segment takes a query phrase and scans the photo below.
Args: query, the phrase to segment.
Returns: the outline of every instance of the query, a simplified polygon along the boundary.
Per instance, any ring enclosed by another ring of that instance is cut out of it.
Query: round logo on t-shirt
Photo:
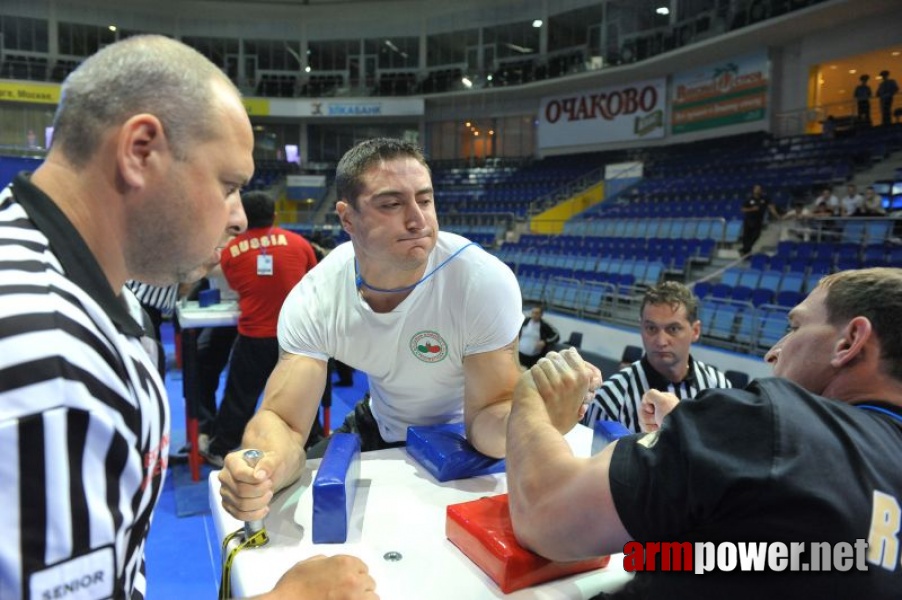
[[[415,334],[411,339],[410,344],[410,348],[413,354],[420,360],[424,362],[433,363],[443,360],[447,355],[447,344],[443,338],[436,332],[432,331],[423,331]]]

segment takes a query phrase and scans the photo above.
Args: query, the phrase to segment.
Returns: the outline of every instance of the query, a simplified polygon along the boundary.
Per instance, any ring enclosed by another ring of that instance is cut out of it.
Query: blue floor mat
[[[196,482],[192,481],[188,463],[170,465],[169,476],[173,478],[177,517],[183,517],[207,513],[211,512],[209,504],[209,489],[208,478],[212,468],[204,463],[201,467],[200,480]]]

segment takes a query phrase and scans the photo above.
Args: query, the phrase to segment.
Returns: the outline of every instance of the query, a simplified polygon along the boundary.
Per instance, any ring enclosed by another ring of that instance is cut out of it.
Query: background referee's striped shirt
[[[175,284],[168,286],[159,286],[131,280],[125,283],[131,290],[142,305],[150,306],[158,309],[163,316],[171,316],[173,313],[177,304],[179,292],[179,285]]]
[[[672,393],[681,400],[694,398],[700,391],[711,388],[730,388],[731,384],[724,374],[715,368],[690,357],[687,377],[682,382],[672,383],[657,372],[644,357],[607,378],[596,392],[594,399],[590,404],[582,422],[591,428],[597,420],[619,421],[628,429],[636,433],[641,433],[638,413],[642,397],[649,389]]]
[[[120,297],[114,294],[88,247],[53,203],[21,175],[0,194],[0,457],[0,501],[0,598],[144,598],[144,547],[153,509],[161,490],[168,455],[169,415],[162,381],[140,341],[144,330],[131,318]]]

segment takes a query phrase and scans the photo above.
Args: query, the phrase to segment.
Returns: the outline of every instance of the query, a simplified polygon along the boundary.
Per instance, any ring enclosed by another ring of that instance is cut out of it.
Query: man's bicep
[[[499,349],[465,356],[463,361],[465,380],[465,407],[467,411],[480,409],[486,406],[497,402],[511,399],[513,389],[520,374],[518,351],[518,340],[516,336],[511,342]]]

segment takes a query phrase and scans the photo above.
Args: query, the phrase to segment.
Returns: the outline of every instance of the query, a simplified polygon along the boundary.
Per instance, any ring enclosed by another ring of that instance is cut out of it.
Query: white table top
[[[312,483],[319,460],[310,460],[300,481],[277,495],[265,523],[271,541],[263,548],[242,551],[235,558],[232,569],[233,594],[239,597],[262,593],[272,589],[280,576],[299,560],[315,555],[351,554],[366,562],[377,584],[377,591],[383,600],[445,600],[507,598],[514,600],[587,599],[601,591],[616,590],[632,577],[622,569],[623,554],[614,555],[605,569],[569,577],[505,595],[483,572],[445,537],[446,505],[507,493],[506,478],[503,474],[439,483],[402,448],[361,453],[361,477],[356,494],[347,541],[342,544],[313,544],[311,540],[312,506]],[[218,470],[210,474],[210,502],[218,540],[243,526],[222,509],[219,494]],[[578,455],[588,456],[592,434],[590,429],[579,425],[566,437]],[[402,559],[393,563],[383,559],[387,552],[400,552]]]
[[[186,301],[177,303],[176,312],[180,327],[185,329],[194,328],[232,326],[236,324],[240,313],[237,301],[227,301],[200,308],[198,301]]]

